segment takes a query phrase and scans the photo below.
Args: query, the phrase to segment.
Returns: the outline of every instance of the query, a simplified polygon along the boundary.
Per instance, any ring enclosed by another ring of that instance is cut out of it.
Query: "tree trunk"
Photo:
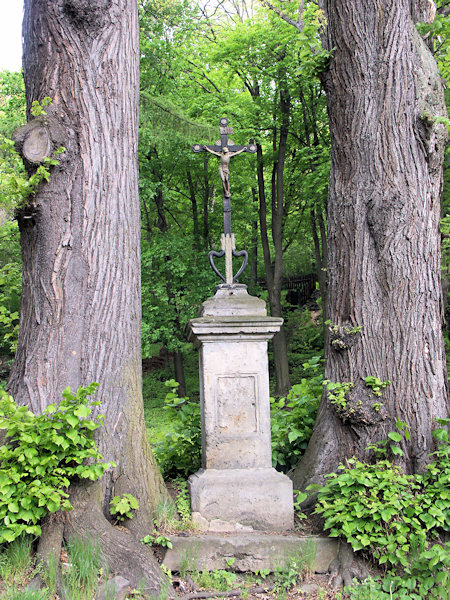
[[[319,208],[318,215],[316,215],[316,206],[313,205],[310,212],[311,229],[314,245],[316,266],[316,270],[322,303],[322,320],[325,328],[325,323],[328,319],[327,312],[327,279],[326,275],[327,267],[327,253],[326,248],[327,244],[324,220],[322,214],[320,207]],[[319,221],[320,239],[317,230],[317,221]],[[324,332],[325,344],[327,344],[327,337],[325,329]]]
[[[339,411],[323,396],[311,441],[304,457],[294,474],[294,487],[302,488],[308,483],[320,481],[324,474],[336,469],[338,462],[352,455],[367,459],[366,445],[388,437],[398,418],[411,426],[411,442],[403,443],[404,465],[409,473],[423,469],[433,448],[431,432],[434,419],[448,416],[447,381],[441,322],[439,209],[445,129],[434,121],[434,117],[445,113],[442,84],[433,58],[414,27],[419,13],[412,0],[385,0],[375,3],[364,0],[321,0],[327,17],[326,45],[333,53],[331,64],[323,79],[326,88],[332,140],[330,194],[328,215],[329,267],[329,318],[336,333],[330,335],[325,377],[334,382],[354,382],[345,409]],[[384,390],[381,398],[375,398],[363,381],[368,375],[392,382]],[[361,331],[346,335],[345,328],[361,327]],[[378,411],[374,406],[378,400],[382,404]]]
[[[204,184],[203,207],[203,240],[204,248],[208,250],[210,249],[210,242],[209,219],[209,210],[210,190],[208,168],[209,156],[204,156]]]
[[[250,263],[250,289],[253,290],[257,287],[258,269],[258,221],[257,214],[256,212],[252,220],[252,233],[251,240]],[[258,204],[258,198],[255,187],[252,187],[252,196],[253,204],[257,206]]]
[[[187,173],[187,177],[189,188],[191,202],[193,225],[193,230],[194,246],[197,250],[200,248],[199,232],[198,211],[196,195],[196,191],[194,185],[190,170],[188,168]]]
[[[163,172],[161,163],[156,146],[154,146],[147,156],[150,165],[150,169],[155,179],[156,189],[154,200],[156,205],[157,213],[156,225],[160,231],[164,233],[167,232],[168,228],[165,212],[163,188]]]
[[[291,102],[287,85],[284,80],[280,92],[280,101],[281,121],[277,158],[275,166],[275,183],[272,187],[272,237],[274,245],[274,265],[273,286],[269,293],[271,315],[275,317],[282,317],[281,296],[281,291],[283,275],[283,232],[284,210],[284,173]],[[276,383],[275,393],[281,396],[286,395],[290,387],[289,366],[286,335],[284,325],[275,336],[273,342]]]
[[[71,485],[74,510],[66,520],[65,536],[78,532],[97,535],[112,572],[118,571],[134,585],[143,577],[152,593],[160,589],[161,575],[152,553],[136,540],[151,530],[156,504],[166,492],[148,443],[143,416],[141,379],[140,234],[140,211],[137,181],[139,38],[136,0],[25,0],[24,25],[24,74],[29,119],[31,103],[49,96],[53,101],[45,117],[32,120],[27,127],[42,127],[51,147],[65,146],[60,165],[52,169],[49,182],[41,185],[32,206],[26,206],[19,216],[23,262],[23,285],[18,349],[8,386],[17,402],[39,413],[50,403],[58,401],[65,386],[75,389],[96,380],[100,385],[97,398],[102,404],[97,410],[105,415],[105,426],[99,430],[97,442],[105,460],[118,464],[97,483]],[[127,492],[138,498],[140,507],[127,526],[132,534],[116,530],[108,520],[110,498]]]
[[[180,351],[176,351],[173,358],[175,379],[179,384],[177,392],[179,397],[183,397],[186,396],[186,386],[184,364],[183,353]]]

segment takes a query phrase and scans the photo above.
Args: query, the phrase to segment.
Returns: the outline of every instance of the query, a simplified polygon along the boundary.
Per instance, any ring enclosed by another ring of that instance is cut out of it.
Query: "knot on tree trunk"
[[[328,320],[327,322],[329,334],[328,338],[330,346],[336,351],[339,352],[347,350],[356,343],[360,336],[361,326],[354,326],[349,323],[345,323],[341,325],[335,324]]]
[[[344,423],[352,425],[374,426],[386,419],[387,414],[382,397],[377,396],[362,380],[355,383],[347,382],[340,384],[329,384],[327,393],[328,399],[341,421]]]
[[[112,0],[63,0],[63,11],[73,26],[77,28],[82,28],[91,32],[96,32],[103,28],[107,21],[110,17],[108,12],[112,4]]]
[[[56,115],[57,107],[51,107],[47,109],[47,114],[37,116],[24,125],[15,130],[13,134],[16,149],[21,156],[28,174],[31,175],[40,165],[44,164],[46,158],[50,158],[58,148],[67,146],[67,136],[64,128],[60,122],[60,118]]]

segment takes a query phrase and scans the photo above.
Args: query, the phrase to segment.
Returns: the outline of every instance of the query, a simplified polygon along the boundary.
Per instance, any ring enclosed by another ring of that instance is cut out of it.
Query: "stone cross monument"
[[[294,515],[293,506],[292,483],[288,477],[272,468],[267,342],[280,330],[282,318],[267,317],[265,301],[248,295],[246,286],[235,282],[245,266],[247,260],[233,278],[231,257],[248,255],[245,251],[235,252],[234,236],[231,232],[229,166],[230,157],[244,151],[255,152],[256,146],[237,146],[227,141],[227,134],[232,132],[227,119],[220,119],[221,142],[211,146],[194,145],[193,152],[208,151],[219,156],[224,203],[224,230],[221,253],[210,253],[211,266],[224,282],[217,287],[215,295],[204,302],[199,318],[190,320],[188,327],[189,338],[200,349],[200,384],[202,427],[202,469],[189,479],[193,516],[201,517],[202,523],[225,522],[231,527],[249,526],[261,530],[284,530],[292,527]],[[216,268],[212,256],[225,256],[226,262],[226,277],[222,276]]]

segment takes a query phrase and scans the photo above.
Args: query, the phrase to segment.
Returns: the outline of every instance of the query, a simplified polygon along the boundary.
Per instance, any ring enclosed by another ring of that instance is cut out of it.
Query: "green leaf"
[[[75,409],[74,414],[74,415],[80,418],[86,418],[91,414],[91,410],[89,406],[84,405],[80,405]]]

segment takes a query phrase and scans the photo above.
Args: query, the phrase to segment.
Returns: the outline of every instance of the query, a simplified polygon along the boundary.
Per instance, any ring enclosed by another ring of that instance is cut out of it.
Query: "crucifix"
[[[219,128],[221,139],[213,145],[205,145],[195,144],[192,149],[196,153],[206,151],[220,157],[219,174],[222,182],[223,204],[224,232],[221,237],[221,252],[211,251],[209,255],[210,264],[214,271],[226,284],[230,285],[236,282],[238,278],[245,268],[248,261],[248,255],[246,251],[235,252],[235,237],[231,230],[231,200],[229,174],[230,159],[234,156],[243,152],[256,153],[256,145],[252,142],[248,145],[237,145],[228,139],[228,134],[233,134],[233,128],[228,127],[228,118],[221,118],[219,121]],[[235,276],[233,276],[232,267],[232,257],[244,256],[243,264]],[[214,263],[214,256],[221,257],[225,255],[225,277],[219,272]]]

